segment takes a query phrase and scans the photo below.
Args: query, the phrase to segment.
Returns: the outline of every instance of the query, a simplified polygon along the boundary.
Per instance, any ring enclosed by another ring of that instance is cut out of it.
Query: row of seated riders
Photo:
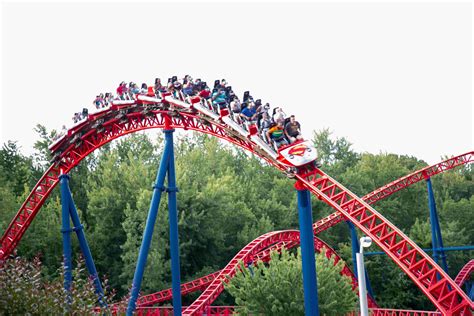
[[[156,78],[154,87],[143,83],[139,89],[137,83],[131,82],[127,85],[123,80],[120,84],[116,91],[116,95],[110,92],[97,95],[93,102],[96,109],[106,108],[114,100],[136,100],[136,95],[140,94],[149,95],[160,97],[161,93],[171,93],[176,99],[181,99],[180,95],[185,97],[192,96],[198,96],[205,100],[214,112],[218,114],[221,109],[228,109],[230,115],[234,121],[248,130],[250,125],[255,125],[258,127],[259,135],[264,141],[274,146],[275,150],[284,145],[290,144],[302,139],[300,124],[296,120],[294,114],[288,117],[281,107],[274,108],[271,115],[269,102],[263,105],[260,99],[254,100],[248,90],[244,93],[242,102],[227,83],[225,79],[214,81],[214,87],[211,91],[207,83],[199,79],[193,80],[192,76],[186,75],[181,81],[175,76],[169,78],[166,85],[162,84],[160,78]],[[73,120],[76,123],[89,115],[86,108],[81,112],[75,113]]]

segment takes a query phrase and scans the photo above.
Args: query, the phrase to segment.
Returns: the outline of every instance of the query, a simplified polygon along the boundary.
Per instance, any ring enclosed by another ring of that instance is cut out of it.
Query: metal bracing
[[[64,289],[69,293],[71,292],[72,276],[72,263],[71,232],[74,231],[76,233],[79,243],[80,248],[84,258],[88,272],[94,284],[95,290],[98,297],[98,301],[101,306],[106,306],[106,303],[104,299],[104,293],[93,259],[90,249],[88,245],[82,225],[69,187],[69,176],[65,174],[60,175],[61,189],[62,219],[63,246],[64,264],[64,272],[65,276],[64,281]],[[70,295],[68,294],[68,304],[72,303]],[[70,223],[71,219],[74,226],[71,228]]]
[[[72,228],[71,230],[69,207],[70,200],[67,192],[68,186],[68,177],[65,175],[61,175],[61,193],[62,215],[62,225],[61,232],[63,236],[63,259],[64,281],[64,290],[66,291],[67,295],[66,303],[68,306],[72,304],[71,292],[72,278],[72,255],[71,236]]]
[[[181,315],[181,307],[182,305],[180,292],[181,290],[180,265],[179,250],[178,223],[177,204],[176,194],[178,191],[176,184],[174,159],[173,142],[173,134],[174,130],[165,130],[165,142],[167,142],[171,148],[169,155],[170,155],[168,169],[168,187],[166,190],[168,193],[168,205],[169,213],[170,245],[171,263],[172,281],[172,287],[173,299],[174,315]]]
[[[427,185],[428,195],[430,214],[430,219],[432,239],[433,258],[443,269],[448,274],[448,267],[446,259],[446,255],[443,248],[444,248],[442,238],[441,229],[439,224],[439,220],[437,212],[436,204],[432,187],[431,178],[427,178],[426,181]]]
[[[303,284],[305,311],[305,315],[310,316],[319,316],[318,294],[317,287],[317,281],[315,255],[314,246],[314,235],[312,227],[312,216],[311,195],[308,190],[295,185],[297,189],[299,222],[300,230],[300,240],[302,260]]]
[[[174,130],[169,128],[169,124],[165,130],[165,145],[155,183],[145,228],[133,280],[130,298],[127,309],[127,315],[132,315],[136,307],[136,303],[139,293],[153,234],[155,224],[161,199],[162,192],[166,191],[168,194],[168,200],[170,231],[170,241],[172,280],[172,290],[174,315],[181,315],[181,290],[179,256],[179,247],[177,217],[177,209],[176,194],[177,190],[175,178],[173,135]],[[165,188],[164,184],[166,176],[168,176],[168,188]]]
[[[474,306],[462,292],[433,261],[391,223],[368,205],[379,199],[391,194],[416,182],[474,160],[474,151],[451,158],[395,181],[369,196],[360,199],[318,169],[300,175],[299,179],[304,182],[308,189],[319,198],[336,210],[329,220],[325,220],[320,229],[328,228],[344,218],[350,220],[365,233],[376,239],[375,241],[400,267],[441,311],[454,314],[470,313],[468,308]],[[114,118],[112,108],[103,113],[106,119],[99,129],[94,127],[96,117],[72,131],[74,135],[67,135],[55,161],[38,182],[8,227],[0,240],[0,259],[4,258],[12,252],[58,181],[59,174],[68,172],[93,151],[116,138],[138,131],[150,128],[164,128],[169,111],[165,109],[138,111],[142,105],[137,101],[132,110],[126,112],[124,117],[120,119]],[[171,127],[198,131],[221,138],[253,153],[285,173],[282,166],[266,156],[258,146],[249,139],[236,136],[232,129],[221,122],[192,111],[184,110],[171,118]],[[442,276],[438,282],[433,282],[433,277],[437,272]],[[194,306],[199,305],[202,300],[198,299]],[[75,141],[77,135],[81,140]]]
[[[358,268],[356,262],[357,262],[356,258],[357,256],[356,255],[359,251],[360,246],[359,245],[359,241],[355,227],[353,223],[349,221],[346,221],[347,224],[350,230],[351,238],[351,242],[353,266],[354,274],[357,279],[358,273]],[[366,268],[364,268],[365,272],[365,278],[366,286],[368,294],[371,298],[374,298],[374,294],[372,289],[371,286]]]

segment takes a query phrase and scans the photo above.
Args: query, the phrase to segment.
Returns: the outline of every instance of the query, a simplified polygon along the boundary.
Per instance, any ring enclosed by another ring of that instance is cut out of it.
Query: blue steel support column
[[[61,231],[63,236],[64,277],[64,288],[67,293],[67,302],[69,306],[72,303],[71,298],[72,271],[72,258],[71,235],[72,229],[71,229],[69,213],[69,206],[70,200],[68,196],[68,182],[69,176],[64,174],[60,175],[60,189],[61,193],[62,215],[62,227]]]
[[[467,293],[469,298],[474,301],[474,283],[470,282],[467,282],[466,287],[466,293]]]
[[[80,221],[78,213],[73,200],[72,195],[69,188],[68,183],[69,178],[65,178],[65,183],[61,185],[65,186],[66,195],[69,200],[69,212],[74,226],[74,230],[76,233],[82,253],[83,253],[87,269],[94,283],[99,302],[101,306],[106,306],[106,304],[103,299],[104,299],[104,294],[98,274],[94,263],[92,255],[85,236],[82,225]]]
[[[305,315],[310,316],[319,316],[319,312],[317,286],[316,265],[314,247],[314,235],[312,227],[312,214],[311,199],[310,192],[306,189],[297,187],[300,234],[300,241],[302,257],[303,282],[304,290]]]
[[[169,163],[170,152],[173,148],[171,143],[171,148],[168,141],[165,141],[165,145],[163,155],[161,160],[154,187],[153,194],[147,219],[142,242],[140,249],[133,281],[132,285],[131,294],[127,309],[127,315],[132,315],[135,309],[138,296],[140,289],[147,258],[155,224],[162,193],[164,189],[164,182]]]
[[[166,143],[170,146],[168,167],[168,190],[167,188],[168,196],[169,219],[170,231],[170,247],[171,261],[172,283],[173,307],[173,315],[180,316],[182,312],[181,295],[180,265],[179,254],[178,218],[177,211],[177,200],[176,193],[178,189],[176,186],[175,172],[173,142],[173,129],[164,130]]]
[[[446,260],[446,255],[443,249],[443,245],[441,231],[438,218],[435,200],[431,182],[430,178],[426,178],[428,194],[430,213],[430,220],[431,226],[432,240],[433,256],[435,260],[443,269],[448,274],[448,268]]]
[[[253,263],[252,261],[250,262],[249,263],[247,267],[249,271],[251,276],[254,277]]]
[[[356,254],[358,253],[359,249],[359,245],[357,233],[354,226],[352,222],[348,221],[346,221],[347,224],[350,230],[351,237],[352,255],[354,274],[357,278],[358,274],[358,273],[356,261]]]
[[[354,274],[357,278],[358,276],[356,255],[359,251],[359,241],[355,227],[353,223],[349,221],[346,221],[347,224],[350,230],[351,236],[352,255],[353,263]],[[365,270],[366,288],[369,295],[373,298],[374,298],[373,291],[371,287],[370,280],[369,280],[367,271],[365,268]]]

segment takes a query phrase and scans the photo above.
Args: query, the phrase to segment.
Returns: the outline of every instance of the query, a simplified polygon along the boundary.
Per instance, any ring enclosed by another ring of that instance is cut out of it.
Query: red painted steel
[[[363,200],[355,195],[322,171],[318,169],[310,169],[302,172],[295,177],[320,199],[341,213],[375,242],[415,283],[435,305],[441,312],[447,315],[472,315],[471,310],[474,305],[467,296],[441,268],[419,247],[397,228]]]
[[[377,308],[371,308],[369,312],[371,316],[441,316],[441,313],[437,312],[424,311],[408,310],[399,309]],[[136,315],[157,316],[169,316],[173,315],[173,306],[160,306],[158,307],[138,307],[136,311]],[[210,306],[201,314],[208,315],[221,315],[219,316],[235,315],[235,306]],[[345,315],[348,316],[355,316],[360,314],[355,312]],[[187,307],[183,307],[183,311],[184,309]]]
[[[438,312],[428,311],[410,310],[388,309],[374,308],[369,309],[370,316],[442,316],[442,314]],[[173,316],[173,306],[161,306],[159,307],[137,307],[136,311],[136,315],[157,316]],[[209,306],[199,315],[221,315],[219,316],[235,315],[235,306]],[[354,316],[359,315],[359,313],[352,312],[345,316]],[[184,311],[187,307],[182,307]]]
[[[371,205],[387,197],[424,179],[427,174],[430,177],[464,164],[474,161],[474,155],[472,151],[464,154],[453,157],[436,164],[423,168],[390,183],[365,195],[362,199]],[[344,218],[338,210],[336,212],[326,217],[319,220],[313,224],[314,234],[318,234],[342,221]],[[298,245],[298,243],[284,243],[280,242],[265,250],[268,252],[283,247],[289,249]],[[372,306],[376,306],[373,300],[369,298],[369,302]]]
[[[369,310],[371,316],[441,316],[442,314],[438,312],[426,311],[410,310],[388,309],[373,308]],[[169,316],[173,315],[173,306],[161,306],[159,307],[138,307],[136,310],[136,315],[157,316]],[[219,316],[235,315],[235,311],[236,311],[234,306],[209,306],[199,315],[221,315]],[[355,316],[360,314],[355,312],[345,315],[348,316]],[[184,309],[187,307],[183,307],[183,311]]]
[[[247,262],[254,257],[260,252],[273,244],[282,240],[286,242],[297,241],[299,240],[299,231],[293,230],[289,230],[285,231],[278,231],[265,234],[257,238],[248,244],[229,262],[225,268],[221,270],[219,274],[193,304],[188,307],[183,313],[183,315],[194,315],[202,313],[208,305],[209,306],[213,302],[224,289],[223,283],[227,283],[231,277],[235,275],[239,262]]]
[[[201,291],[205,290],[210,283],[219,275],[220,271],[218,271],[189,282],[181,284],[181,295],[183,296],[196,291]],[[147,307],[152,306],[156,304],[171,300],[172,298],[172,289],[170,288],[158,292],[147,295],[140,296],[137,301],[137,307]]]
[[[409,310],[387,309],[373,308],[375,309],[370,309],[369,313],[370,313],[371,316],[441,316],[443,315],[439,312],[427,311]]]
[[[428,311],[410,310],[390,309],[372,308],[369,311],[370,316],[441,316],[443,315],[439,312]],[[157,316],[173,316],[173,306],[161,306],[159,307],[138,307],[136,310],[136,315]],[[208,306],[203,312],[197,315],[221,315],[219,316],[235,315],[235,311],[236,311],[234,306]],[[360,314],[355,312],[354,312],[346,315],[347,316],[355,316]],[[183,311],[184,309],[187,307],[183,307]]]
[[[474,162],[474,150],[445,160],[433,165],[425,167],[390,183],[373,191],[362,197],[365,202],[369,204],[373,204],[391,195],[416,183],[438,174],[468,163]],[[344,218],[342,214],[338,211],[328,216],[319,220],[313,225],[315,234],[317,234],[341,222]]]
[[[474,259],[472,259],[462,268],[456,277],[454,281],[460,288],[470,276],[471,274],[474,270]]]
[[[60,172],[67,173],[89,154],[109,142],[122,136],[142,130],[153,128],[165,128],[165,121],[164,117],[168,116],[168,111],[157,110],[159,111],[151,111],[151,115],[145,115],[139,112],[127,114],[127,121],[120,123],[118,119],[112,119],[104,123],[102,132],[94,129],[94,133],[87,133],[82,138],[81,145],[77,147],[73,142],[63,152],[60,157],[61,162],[51,165],[33,189],[13,219],[0,240],[0,260],[7,257],[15,248],[53,188],[58,184]],[[263,151],[258,149],[250,140],[240,137],[221,124],[207,120],[192,113],[181,112],[178,117],[172,117],[171,128],[179,128],[202,132],[228,141],[259,156],[266,161],[270,162]],[[281,171],[283,169],[277,166]]]
[[[473,151],[454,157],[453,157],[431,166],[428,166],[401,178],[398,179],[366,195],[362,198],[368,203],[371,204],[390,195],[416,183],[422,180],[425,180],[433,176],[461,165],[463,165],[474,161],[474,151]]]
[[[26,200],[22,205],[10,224],[9,225],[6,230],[0,241],[0,260],[4,258],[13,251],[17,244],[35,216],[55,186],[58,182],[60,171],[59,167],[55,165],[51,165],[43,175],[30,193]]]
[[[318,169],[313,169],[303,176],[299,175],[298,179],[308,187],[313,193],[356,225],[376,242],[414,281],[438,308],[447,314],[460,315],[471,315],[469,308],[473,305],[459,288],[426,254],[394,226],[361,199],[357,197]],[[34,188],[10,224],[0,241],[0,259],[4,258],[12,252],[51,191],[58,182],[58,177],[60,172],[66,173],[79,163],[82,159],[96,149],[118,137],[141,130],[152,128],[165,128],[165,118],[172,114],[170,128],[181,128],[203,132],[226,140],[259,156],[282,171],[285,169],[276,163],[251,141],[220,124],[193,113],[189,113],[185,111],[171,113],[163,110],[154,110],[146,114],[138,112],[125,114],[121,118],[111,119],[104,123],[100,131],[97,129],[91,130],[90,126],[93,122],[83,125],[74,133],[87,132],[79,140],[71,141],[68,147],[61,154],[59,163],[52,165]],[[202,302],[202,295],[190,308]],[[429,176],[430,170],[425,170],[424,176]],[[438,282],[435,275],[440,274],[441,278]],[[449,164],[441,168],[453,168]],[[390,191],[383,191],[382,195],[390,193]]]
[[[192,292],[205,290],[210,283],[218,276],[221,270],[181,285],[181,294],[185,295]],[[145,307],[164,302],[172,299],[172,293],[171,288],[137,298],[137,306]],[[289,242],[279,242],[273,245],[257,254],[254,258],[249,258],[249,261],[255,262],[259,260],[266,262],[270,260],[270,253],[272,250],[279,251],[284,247],[288,249],[299,243]],[[327,258],[334,257],[334,264],[337,264],[341,259],[335,250],[331,248],[328,244],[316,237],[315,238],[315,250],[319,253],[323,247],[326,249],[326,254]],[[355,276],[348,266],[344,265],[341,274],[351,278],[353,290],[356,291],[357,287],[357,280]],[[371,297],[368,297],[369,307],[377,307],[377,305]]]
[[[136,310],[136,315],[141,316],[173,316],[173,306],[161,306],[159,307],[138,307]],[[235,306],[210,306],[205,309],[205,311],[200,315],[230,316],[234,315],[235,310]],[[187,307],[183,307],[183,311],[184,309]]]

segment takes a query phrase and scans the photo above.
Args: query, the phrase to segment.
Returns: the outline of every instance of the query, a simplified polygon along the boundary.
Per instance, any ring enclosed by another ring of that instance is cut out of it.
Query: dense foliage
[[[0,270],[0,315],[81,315],[90,314],[91,309],[97,306],[97,297],[92,280],[87,278],[82,260],[77,261],[77,265],[73,270],[73,281],[71,285],[71,293],[69,294],[63,289],[63,279],[62,268],[58,272],[60,277],[53,280],[48,280],[42,277],[42,266],[40,261],[37,257],[33,261],[28,261],[20,257],[7,259]],[[112,296],[107,297],[107,293],[105,299],[111,300]],[[105,283],[103,288],[108,289]]]
[[[182,281],[187,281],[220,269],[244,246],[257,236],[272,230],[298,228],[295,192],[292,188],[293,181],[240,150],[203,135],[178,138],[176,142],[176,172],[178,185],[179,231]],[[70,186],[100,275],[109,279],[111,287],[117,290],[119,298],[126,294],[131,284],[163,142],[162,138],[136,132],[104,147],[83,161],[71,173]],[[413,157],[382,153],[378,155],[354,152],[347,138],[333,138],[327,129],[314,134],[314,141],[319,151],[323,165],[322,169],[360,196],[426,165],[423,161]],[[26,157],[14,142],[5,143],[0,151],[0,232],[3,232],[34,184],[47,166],[49,157],[47,145],[52,135],[38,125],[40,138],[35,147],[36,153]],[[472,245],[474,241],[473,215],[474,201],[473,167],[465,166],[432,178],[445,246]],[[60,200],[56,189],[36,217],[18,247],[18,254],[30,260],[39,255],[43,263],[43,273],[46,278],[55,278],[61,265]],[[419,183],[377,203],[374,207],[423,247],[431,247],[426,184]],[[378,302],[385,307],[433,309],[431,304],[391,260],[385,256],[366,257],[369,276]],[[150,293],[170,286],[171,280],[166,196],[163,195],[142,288],[144,293]],[[346,224],[339,224],[318,236],[334,247],[351,266],[349,231]],[[474,252],[448,252],[449,274],[454,277]],[[333,212],[332,208],[313,198],[313,220]],[[223,295],[216,304],[235,304],[231,297]],[[184,304],[189,304],[197,295],[184,296]],[[74,252],[79,254],[79,246],[74,242]],[[370,250],[378,250],[374,245]]]
[[[246,315],[305,315],[304,302],[301,255],[299,247],[296,255],[284,249],[281,253],[275,252],[271,253],[271,260],[267,265],[260,261],[253,266],[246,268],[241,261],[239,270],[226,286],[226,290],[235,298],[239,314]],[[351,279],[340,274],[344,266],[344,261],[339,261],[335,266],[334,258],[328,259],[324,247],[322,252],[316,256],[319,310],[321,315],[345,315],[356,310],[357,294],[352,290]]]

